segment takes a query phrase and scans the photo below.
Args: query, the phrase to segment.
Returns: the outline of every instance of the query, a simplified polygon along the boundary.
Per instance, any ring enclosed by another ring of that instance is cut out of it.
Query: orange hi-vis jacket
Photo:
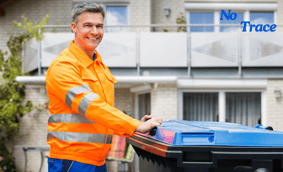
[[[46,75],[46,87],[49,99],[49,110],[51,115],[48,121],[48,131],[47,142],[50,146],[49,158],[53,158],[73,160],[84,163],[99,166],[105,164],[105,158],[111,148],[112,136],[114,134],[125,136],[131,136],[134,132],[136,128],[140,123],[139,121],[130,117],[114,107],[114,85],[117,81],[111,74],[107,66],[103,64],[101,57],[97,52],[95,61],[91,60],[83,50],[81,49],[72,41],[67,49],[63,50],[61,54],[51,63]]]

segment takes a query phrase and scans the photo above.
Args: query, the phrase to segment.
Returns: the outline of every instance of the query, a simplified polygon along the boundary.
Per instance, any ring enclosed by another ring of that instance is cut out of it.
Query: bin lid
[[[283,147],[283,132],[267,130],[259,124],[255,127],[250,127],[238,124],[233,123],[221,122],[198,121],[173,120],[162,122],[162,126],[157,128],[155,136],[147,136],[162,142],[168,143],[174,146],[188,146],[192,145],[199,146],[235,146],[268,147]]]

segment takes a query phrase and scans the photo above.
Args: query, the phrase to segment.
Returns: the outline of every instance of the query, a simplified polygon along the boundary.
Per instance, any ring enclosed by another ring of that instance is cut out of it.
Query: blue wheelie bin
[[[127,138],[127,142],[133,146],[140,159],[140,172],[225,172],[283,172],[283,132],[272,131],[272,127],[265,127],[261,125],[254,127],[250,127],[234,123],[216,122],[193,121],[177,120],[171,120],[162,123],[162,127],[159,127],[147,134],[136,133],[131,137]]]

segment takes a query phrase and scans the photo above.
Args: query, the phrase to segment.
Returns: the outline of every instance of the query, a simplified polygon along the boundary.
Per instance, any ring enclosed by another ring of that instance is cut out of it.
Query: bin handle
[[[155,126],[149,133],[150,136],[155,136],[157,131],[157,127]]]
[[[273,128],[270,126],[264,126],[260,124],[257,125],[253,128],[266,129],[264,130],[269,130],[273,131]]]

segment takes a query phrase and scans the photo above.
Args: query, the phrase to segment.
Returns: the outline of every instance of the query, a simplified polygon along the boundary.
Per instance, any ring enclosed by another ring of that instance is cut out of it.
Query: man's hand
[[[148,132],[156,126],[161,126],[162,121],[165,121],[162,119],[160,119],[154,116],[149,116],[148,115],[144,116],[141,120],[141,121],[145,121],[146,122],[141,122],[138,126],[135,131],[138,132],[142,133],[146,133]]]
[[[141,122],[146,121],[152,118],[154,116],[146,115],[140,120],[143,121]]]

